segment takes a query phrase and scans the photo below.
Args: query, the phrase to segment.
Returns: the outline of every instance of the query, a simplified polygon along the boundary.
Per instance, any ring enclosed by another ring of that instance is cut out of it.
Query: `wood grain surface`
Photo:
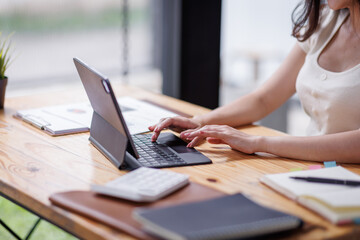
[[[62,191],[73,190],[88,190],[91,183],[102,184],[126,173],[117,169],[99,152],[88,141],[89,134],[85,133],[54,137],[50,136],[28,124],[12,117],[17,110],[54,105],[87,101],[87,97],[83,89],[80,87],[60,92],[52,92],[6,99],[5,109],[0,111],[0,192],[4,195],[71,233],[84,239],[132,239],[131,237],[98,223],[51,205],[48,199],[51,194]],[[191,180],[227,193],[242,192],[257,202],[273,208],[299,216],[307,223],[303,230],[294,234],[281,236],[281,239],[355,239],[360,236],[359,227],[353,225],[339,227],[332,224],[316,214],[281,195],[259,182],[259,178],[265,174],[287,172],[291,169],[299,167],[304,168],[317,163],[286,159],[264,154],[258,154],[248,155],[232,150],[227,145],[211,145],[205,142],[196,148],[210,158],[214,164],[174,168],[170,170],[190,175]],[[204,114],[210,110],[192,104],[118,83],[114,87],[117,97],[124,96],[130,96],[141,99],[147,99],[192,115]],[[261,126],[250,125],[238,129],[250,134],[261,135],[279,135],[284,134]],[[346,168],[359,174],[360,170],[359,165],[341,164]]]

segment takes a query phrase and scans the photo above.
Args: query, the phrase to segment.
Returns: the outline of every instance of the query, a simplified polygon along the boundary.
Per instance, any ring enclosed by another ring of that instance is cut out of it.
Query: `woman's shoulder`
[[[329,38],[331,38],[348,14],[348,11],[344,9],[335,11],[331,9],[326,5],[321,11],[319,20],[319,24],[316,31],[304,42],[297,42],[300,46],[306,53],[310,53],[315,52],[325,44]]]

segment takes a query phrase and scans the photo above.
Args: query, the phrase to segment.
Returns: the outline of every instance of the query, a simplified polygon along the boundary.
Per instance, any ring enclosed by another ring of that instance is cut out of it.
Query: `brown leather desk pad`
[[[153,203],[138,203],[100,195],[90,191],[72,191],[56,193],[50,196],[50,200],[53,204],[79,214],[90,218],[129,234],[140,239],[155,239],[140,228],[142,226],[132,218],[132,212],[137,207],[151,207],[175,205],[176,204],[200,201],[225,195],[225,194],[216,190],[192,182],[188,185],[174,193],[164,198]]]

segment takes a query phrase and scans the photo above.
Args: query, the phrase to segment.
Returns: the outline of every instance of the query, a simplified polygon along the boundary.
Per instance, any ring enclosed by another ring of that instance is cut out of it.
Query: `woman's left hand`
[[[227,144],[233,149],[249,154],[255,153],[261,136],[255,136],[246,134],[229,126],[225,125],[207,125],[198,129],[193,129],[187,130],[181,133],[181,138],[188,140],[191,142],[186,146],[191,147],[197,146],[196,145],[205,138],[209,143],[216,144]]]

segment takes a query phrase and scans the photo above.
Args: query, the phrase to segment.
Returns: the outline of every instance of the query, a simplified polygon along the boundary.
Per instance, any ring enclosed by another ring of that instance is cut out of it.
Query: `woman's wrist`
[[[257,136],[255,140],[254,152],[264,152],[269,153],[268,149],[269,143],[270,145],[271,139],[269,137],[265,136]]]
[[[212,111],[206,114],[194,116],[192,119],[201,125],[199,126],[202,127],[206,125],[220,124],[219,123],[218,119],[222,119],[220,118],[219,118],[218,114],[215,114],[214,111]]]
[[[200,125],[198,126],[201,127],[202,127],[206,125],[206,124],[203,118],[203,115],[199,115],[195,116],[191,119],[193,120]]]

